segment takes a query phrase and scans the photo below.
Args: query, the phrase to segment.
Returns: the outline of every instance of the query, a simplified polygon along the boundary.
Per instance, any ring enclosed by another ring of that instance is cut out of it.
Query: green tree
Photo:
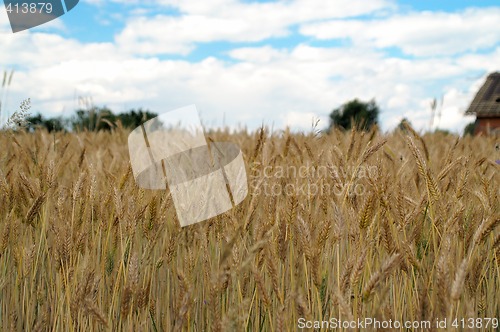
[[[39,113],[37,115],[29,116],[27,119],[28,124],[27,127],[30,132],[39,128],[45,128],[49,132],[65,131],[65,121],[62,117],[46,118]]]
[[[330,127],[337,126],[346,130],[349,130],[354,127],[360,130],[368,130],[378,123],[378,118],[380,110],[374,99],[368,102],[363,102],[357,99],[354,99],[342,105],[338,108],[334,109],[330,115]]]
[[[472,123],[467,124],[464,129],[464,134],[462,135],[466,136],[469,135],[473,136],[475,131],[475,122],[470,122]]]
[[[81,131],[86,130],[90,131],[111,130],[116,120],[116,116],[109,108],[105,107],[100,108],[94,106],[87,110],[81,109],[77,110],[75,115],[70,120],[71,126],[74,131]]]
[[[125,113],[121,113],[117,115],[117,120],[120,121],[123,127],[133,129],[139,126],[146,121],[156,117],[157,114],[148,111],[141,108],[137,109],[137,110],[133,109]]]
[[[93,107],[88,110],[81,109],[77,110],[75,116],[70,120],[72,129],[76,131],[88,130],[90,131],[111,130],[119,121],[124,128],[129,128],[134,129],[144,122],[157,116],[156,114],[140,108],[136,110],[134,109],[124,113],[114,114],[108,107]]]

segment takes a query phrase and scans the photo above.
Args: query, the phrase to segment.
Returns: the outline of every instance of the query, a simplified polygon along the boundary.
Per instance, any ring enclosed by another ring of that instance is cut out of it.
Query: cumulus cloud
[[[233,58],[238,60],[251,62],[256,63],[266,63],[270,62],[274,60],[279,60],[284,58],[284,54],[283,51],[277,50],[272,47],[268,45],[268,46],[256,48],[257,47],[251,47],[234,49],[229,52],[229,55]]]
[[[288,33],[286,29],[275,22],[250,22],[239,17],[229,18],[221,18],[196,15],[191,15],[182,17],[158,16],[152,19],[147,17],[138,17],[129,22],[126,27],[116,38],[117,43],[127,52],[150,55],[161,54],[188,54],[194,47],[194,43],[217,41],[249,42],[262,40],[267,38],[284,36]]]
[[[316,0],[307,0],[283,1],[264,3],[245,3],[233,0],[218,0],[209,2],[196,0],[192,1],[160,1],[165,5],[169,5],[179,10],[183,15],[177,16],[158,15],[154,17],[141,16],[130,19],[126,27],[116,38],[117,43],[126,51],[146,55],[169,54],[187,54],[194,49],[196,43],[218,41],[245,42],[254,42],[272,38],[283,37],[290,34],[289,28],[294,25],[306,22],[334,17],[341,18],[366,14],[385,8],[390,7],[390,2],[383,0],[375,0],[368,2],[360,0],[334,0],[330,1]]]
[[[474,8],[455,13],[435,12],[418,12],[405,15],[397,15],[389,18],[369,20],[333,20],[326,22],[314,23],[303,25],[300,30],[302,34],[324,40],[348,38],[358,45],[372,45],[378,48],[397,47],[407,54],[419,56],[451,55],[467,51],[474,51],[490,47],[500,42],[500,36],[497,23],[500,22],[500,8],[494,7],[492,8]]]

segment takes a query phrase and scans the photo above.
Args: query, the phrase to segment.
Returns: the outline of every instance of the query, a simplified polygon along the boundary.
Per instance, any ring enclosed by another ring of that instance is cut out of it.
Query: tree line
[[[125,128],[136,128],[146,121],[157,116],[157,114],[141,108],[137,109],[133,109],[127,112],[115,114],[112,110],[107,107],[98,107],[94,106],[89,109],[78,109],[73,116],[66,118],[61,116],[57,117],[46,117],[39,113],[35,115],[31,115],[26,118],[27,123],[26,128],[30,131],[38,129],[45,129],[50,132],[59,131],[93,131],[110,130],[117,126],[121,126]],[[354,99],[333,110],[330,115],[330,128],[334,127],[338,127],[344,130],[349,130],[355,127],[359,130],[370,130],[373,126],[378,124],[379,107],[374,100],[367,102],[363,102],[357,99]]]
[[[141,108],[137,109],[132,109],[127,112],[115,114],[112,110],[106,107],[93,107],[86,110],[81,109],[77,110],[73,116],[66,118],[61,116],[57,117],[45,117],[40,113],[27,117],[27,130],[32,131],[38,129],[45,129],[49,132],[62,131],[108,131],[115,127],[119,126],[133,129],[139,126],[146,121],[156,117],[157,114]]]
[[[157,114],[141,108],[137,109],[132,109],[127,112],[115,114],[112,110],[107,107],[98,107],[94,106],[89,109],[80,109],[76,111],[74,115],[68,118],[60,117],[47,118],[40,114],[27,117],[27,129],[31,131],[42,128],[50,132],[57,131],[99,131],[103,130],[108,131],[117,126],[134,129],[146,121],[158,116]],[[329,116],[330,122],[326,132],[328,132],[333,128],[338,128],[342,130],[349,130],[354,129],[368,131],[379,124],[379,120],[380,108],[374,100],[365,102],[358,99],[353,99],[332,110]],[[474,123],[470,123],[464,130],[464,135],[472,134],[474,129]],[[404,122],[409,123],[407,119],[403,119],[397,128],[404,129]],[[445,133],[450,133],[444,130],[435,130]]]

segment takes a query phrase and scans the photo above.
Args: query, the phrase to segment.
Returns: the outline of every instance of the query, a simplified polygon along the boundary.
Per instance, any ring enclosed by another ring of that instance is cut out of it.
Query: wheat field
[[[500,237],[499,166],[495,162],[495,137],[459,137],[437,133],[421,135],[408,126],[405,131],[383,134],[377,131],[345,133],[335,130],[328,134],[271,133],[263,128],[255,132],[207,132],[211,140],[236,142],[244,153],[250,192],[244,202],[229,212],[199,224],[180,228],[169,192],[141,190],[136,186],[129,161],[126,130],[118,129],[108,132],[55,133],[0,132],[0,331],[300,331],[300,322],[367,319],[411,321],[500,317]],[[491,325],[478,330],[496,330]]]

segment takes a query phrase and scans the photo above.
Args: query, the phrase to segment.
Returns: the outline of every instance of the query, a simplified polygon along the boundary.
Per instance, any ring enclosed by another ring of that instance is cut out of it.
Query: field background
[[[240,145],[244,153],[251,190],[246,200],[235,209],[214,219],[180,229],[168,192],[140,190],[135,184],[129,163],[126,131],[47,134],[39,130],[33,134],[0,132],[0,331],[175,331],[294,331],[301,316],[308,320],[374,318],[381,320],[433,320],[437,318],[500,317],[500,214],[497,140],[488,137],[462,138],[441,134],[420,135],[409,128],[385,136],[376,131],[344,133],[334,131],[328,135],[278,133],[271,135],[265,129],[254,133],[208,132],[213,141],[231,141]],[[313,183],[323,188],[364,188],[363,195],[323,193],[269,196],[260,189],[267,183],[278,185]],[[261,171],[266,167],[291,166],[314,165],[353,171],[320,177],[309,176],[290,178],[266,179]],[[375,166],[378,171],[363,177],[356,171]]]

